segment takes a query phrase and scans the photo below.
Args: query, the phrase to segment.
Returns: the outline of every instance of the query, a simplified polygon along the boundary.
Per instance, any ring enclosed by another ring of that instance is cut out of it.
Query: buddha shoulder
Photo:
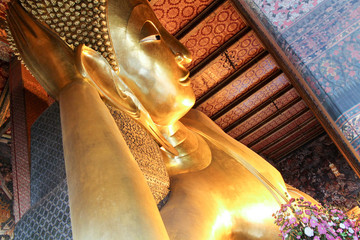
[[[183,124],[191,130],[197,133],[220,149],[222,150],[242,165],[253,174],[267,182],[273,187],[282,193],[286,193],[286,189],[284,181],[279,171],[264,159],[246,146],[229,136],[207,116],[198,110],[192,109],[180,120]]]

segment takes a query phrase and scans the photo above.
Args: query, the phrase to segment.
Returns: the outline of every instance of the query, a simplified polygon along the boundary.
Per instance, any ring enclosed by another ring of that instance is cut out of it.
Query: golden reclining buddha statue
[[[182,44],[164,29],[146,0],[45,0],[21,1],[10,2],[8,16],[8,22],[12,37],[25,64],[47,92],[59,101],[60,109],[73,238],[86,240],[97,239],[160,239],[202,240],[215,239],[279,239],[278,230],[271,215],[288,199],[284,196],[287,189],[280,173],[266,161],[248,148],[225,134],[218,126],[202,113],[191,109],[196,99],[190,85],[189,73],[183,65],[191,61],[191,54]],[[133,158],[103,100],[125,112],[147,129],[162,148],[167,170],[171,181],[171,195],[165,206],[159,211],[139,167]]]

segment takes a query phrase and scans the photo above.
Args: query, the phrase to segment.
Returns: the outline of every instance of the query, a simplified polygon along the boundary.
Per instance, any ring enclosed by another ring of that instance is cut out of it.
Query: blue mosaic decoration
[[[72,240],[72,235],[69,202],[64,158],[63,153],[62,137],[60,117],[60,112],[58,103],[53,103],[38,119],[33,125],[31,129],[31,201],[32,208],[21,218],[15,228],[15,239],[20,240]],[[133,120],[121,112],[108,106],[121,132],[133,155],[144,175],[156,201],[160,210],[165,205],[169,197],[169,180],[159,147],[145,130]]]
[[[64,158],[63,153],[62,136],[59,112],[59,107],[58,103],[54,103],[43,113],[31,127],[31,205],[33,206],[56,187],[60,183],[66,178]]]
[[[15,227],[15,239],[22,240],[38,240],[42,239],[51,240],[72,240],[70,213],[65,168],[63,153],[61,126],[60,120],[59,107],[58,103],[54,103],[41,115],[33,125],[31,129],[31,204],[32,208],[24,215]]]
[[[28,211],[17,224],[15,228],[15,240],[42,240],[40,239],[49,240],[72,240],[72,235],[69,203],[68,196],[68,192],[66,180],[63,180],[60,184]]]

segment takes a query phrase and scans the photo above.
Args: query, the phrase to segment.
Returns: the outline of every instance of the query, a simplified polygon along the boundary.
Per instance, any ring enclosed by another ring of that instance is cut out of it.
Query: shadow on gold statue
[[[75,39],[75,51],[71,48],[44,24],[36,21],[15,1],[10,4],[8,18],[9,26],[17,47],[25,63],[44,88],[60,102],[60,108],[73,235],[74,239],[182,239],[187,240],[216,239],[278,239],[278,231],[271,215],[287,200],[284,194],[287,190],[280,173],[266,161],[245,146],[228,136],[213,122],[203,114],[195,110],[190,110],[195,100],[190,84],[189,73],[182,65],[191,61],[191,55],[185,47],[164,29],[145,0],[101,0],[99,5],[107,15],[101,17],[102,29],[107,32],[103,36],[108,52],[100,45],[96,47],[100,54]],[[145,127],[165,150],[163,154],[171,180],[171,195],[168,202],[159,213],[141,172],[133,159],[112,118],[99,96],[116,107],[126,112]],[[62,31],[54,25],[53,29],[61,36]],[[70,37],[62,34],[68,44]],[[50,17],[42,17],[48,22]]]

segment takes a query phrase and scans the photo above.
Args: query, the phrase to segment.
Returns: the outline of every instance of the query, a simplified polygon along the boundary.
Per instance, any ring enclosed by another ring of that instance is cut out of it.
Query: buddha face
[[[131,13],[127,21],[118,19],[118,23],[123,23],[114,28],[114,23],[115,19],[110,16],[110,32],[117,60],[120,67],[120,76],[130,88],[148,112],[155,123],[164,126],[172,124],[179,119],[193,106],[195,99],[194,94],[190,85],[189,72],[183,65],[183,64],[191,61],[191,56],[189,52],[181,43],[165,30],[153,12],[147,2],[139,2],[131,7]]]

